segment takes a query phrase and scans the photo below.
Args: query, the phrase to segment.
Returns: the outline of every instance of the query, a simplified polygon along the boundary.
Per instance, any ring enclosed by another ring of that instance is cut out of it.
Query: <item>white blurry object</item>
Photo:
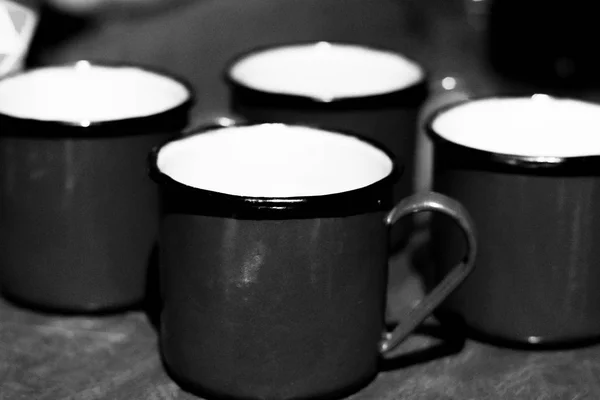
[[[50,3],[59,9],[65,12],[76,14],[81,14],[94,11],[105,5],[107,3],[111,0],[50,0],[49,3]]]
[[[0,76],[13,72],[22,68],[24,60],[29,48],[38,20],[38,12],[32,8],[18,2],[10,0],[0,0]]]
[[[76,15],[83,15],[98,14],[123,11],[131,15],[137,11],[142,12],[146,11],[159,10],[180,4],[186,1],[191,2],[200,0],[47,0],[48,3],[65,13]]]

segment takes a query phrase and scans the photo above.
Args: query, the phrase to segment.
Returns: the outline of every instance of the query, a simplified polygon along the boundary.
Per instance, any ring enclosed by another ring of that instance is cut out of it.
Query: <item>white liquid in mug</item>
[[[243,127],[229,127],[194,135],[169,143],[160,150],[157,161],[158,169],[173,179],[188,186],[227,194],[250,197],[268,197],[285,198],[303,196],[314,196],[344,192],[367,186],[384,178],[391,173],[393,164],[388,155],[376,147],[354,137],[306,127],[277,124],[265,124]]]
[[[397,53],[373,49],[356,45],[321,42],[312,44],[283,46],[251,54],[237,62],[230,70],[232,80],[254,89],[267,92],[308,97],[322,101],[331,101],[336,99],[360,97],[383,94],[407,88],[424,79],[424,72],[419,65]]]
[[[544,95],[535,95],[531,97],[498,98],[482,99],[462,104],[440,114],[432,123],[433,130],[443,138],[461,145],[481,150],[503,154],[534,157],[572,157],[600,155],[600,105],[577,100],[554,98]]]
[[[54,66],[32,70],[0,81],[0,113],[16,117],[46,121],[59,121],[84,124],[96,122],[119,120],[152,115],[169,110],[185,102],[190,96],[188,89],[182,84],[166,76],[134,67],[117,67],[97,66],[83,61],[70,66]]]

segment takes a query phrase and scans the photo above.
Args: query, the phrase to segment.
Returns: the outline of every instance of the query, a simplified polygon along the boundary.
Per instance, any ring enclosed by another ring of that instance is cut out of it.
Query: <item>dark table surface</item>
[[[0,309],[0,399],[35,399],[62,400],[71,399],[154,400],[193,399],[197,397],[181,390],[165,372],[159,354],[156,331],[143,312],[132,312],[122,315],[99,317],[62,317],[38,314],[1,301]],[[600,347],[590,347],[578,350],[537,352],[499,348],[469,340],[465,342],[443,335],[437,336],[439,326],[429,321],[422,330],[402,344],[395,359],[382,365],[383,370],[374,382],[351,398],[358,400],[377,399],[433,400],[500,399],[524,400],[561,399],[600,399]],[[417,298],[418,284],[410,277],[392,284],[389,297],[395,306],[390,307],[390,319]],[[403,270],[402,261],[399,257],[394,263],[396,273]]]
[[[193,124],[227,113],[227,91],[221,79],[221,70],[226,61],[239,52],[263,44],[310,39],[343,40],[386,46],[404,52],[422,63],[429,70],[433,95],[424,109],[424,114],[442,103],[466,96],[511,91],[515,85],[495,75],[487,63],[485,55],[485,1],[449,0],[302,0],[199,0],[156,14],[103,16],[89,24],[44,14],[30,63],[61,62],[84,58],[138,62],[164,68],[186,77],[198,91]],[[159,355],[156,329],[140,311],[105,317],[71,317],[44,315],[0,301],[0,399],[113,399],[117,400],[194,399],[193,395],[183,392],[166,374]],[[439,330],[434,324],[404,342],[396,359],[384,365],[381,373],[374,382],[352,397],[356,399],[404,399],[411,400],[442,399],[464,400],[469,399],[600,399],[600,346],[567,351],[528,351],[500,348],[470,340],[441,339],[435,335]],[[420,281],[412,272],[408,256],[398,256],[392,262],[388,317],[390,321],[423,294]],[[420,146],[422,158],[419,180],[420,187],[428,186],[428,143],[422,139]]]

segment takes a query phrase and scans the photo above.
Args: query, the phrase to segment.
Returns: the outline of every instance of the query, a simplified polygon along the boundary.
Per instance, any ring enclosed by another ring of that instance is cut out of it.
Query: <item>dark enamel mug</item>
[[[349,134],[300,125],[270,124],[206,128],[156,148],[150,158],[151,176],[161,187],[163,214],[160,237],[161,276],[163,303],[161,318],[161,348],[168,369],[181,385],[201,395],[232,398],[281,399],[342,396],[354,392],[374,378],[380,357],[390,352],[470,273],[476,250],[472,224],[459,203],[436,193],[420,193],[393,204],[392,187],[401,170],[387,151],[367,139]],[[403,217],[420,211],[439,211],[451,217],[465,234],[469,247],[443,281],[404,317],[393,332],[384,335],[384,317],[389,249],[387,242],[389,227]]]
[[[478,252],[477,267],[460,288],[452,294],[439,310],[440,315],[464,325],[473,336],[508,346],[573,346],[600,338],[600,292],[596,289],[600,282],[600,246],[600,215],[597,210],[600,199],[600,106],[582,101],[537,94],[532,96],[482,98],[469,100],[440,110],[427,122],[427,129],[434,142],[434,189],[459,200],[471,214],[478,228]],[[461,240],[450,226],[434,219],[432,238],[437,239],[432,254],[439,258],[435,263],[442,276],[449,266],[445,261],[460,249]]]
[[[81,61],[73,64],[43,67],[12,75],[0,80],[0,287],[5,296],[31,306],[61,312],[90,312],[116,310],[135,305],[145,298],[147,268],[158,234],[158,191],[146,174],[147,154],[152,148],[182,130],[187,123],[193,92],[183,81],[160,72],[133,65],[107,65]]]
[[[369,138],[388,148],[396,158],[403,160],[405,168],[405,177],[394,185],[394,199],[398,201],[414,192],[415,185],[416,141],[419,112],[427,97],[427,74],[420,64],[400,53],[387,49],[351,43],[322,42],[291,43],[256,49],[240,55],[231,61],[225,71],[225,79],[230,89],[231,109],[235,116],[250,122],[275,122],[309,124],[334,129],[348,130]],[[392,237],[394,244],[401,244],[410,234],[410,219],[406,218],[401,225],[396,226]]]

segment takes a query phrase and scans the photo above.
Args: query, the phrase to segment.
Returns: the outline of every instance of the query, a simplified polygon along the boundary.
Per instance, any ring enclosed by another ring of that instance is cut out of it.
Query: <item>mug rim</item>
[[[372,211],[386,211],[392,208],[392,185],[398,181],[404,171],[404,164],[383,146],[368,137],[341,129],[333,129],[311,124],[268,122],[242,122],[226,126],[214,124],[197,127],[189,131],[185,136],[170,138],[152,149],[148,157],[148,174],[155,183],[171,192],[190,198],[185,207],[186,211],[193,214],[227,216],[241,219],[258,217],[262,219],[267,218],[315,217],[316,212],[321,216],[339,216],[350,215]],[[170,144],[194,136],[222,129],[246,127],[276,126],[314,129],[357,139],[366,144],[382,152],[391,162],[391,169],[385,176],[365,186],[340,192],[322,194],[284,197],[265,197],[230,194],[191,186],[177,181],[162,171],[158,166],[158,158],[161,150]],[[389,196],[380,196],[380,188],[390,184]],[[202,207],[194,206],[201,197]],[[215,207],[219,210],[208,210]]]
[[[30,117],[23,117],[11,115],[0,111],[0,122],[21,126],[27,126],[29,130],[28,136],[55,136],[55,132],[60,131],[63,135],[76,137],[113,136],[125,135],[148,129],[152,131],[158,126],[168,125],[172,116],[182,112],[186,113],[195,104],[196,98],[195,90],[188,80],[169,71],[137,62],[107,61],[91,59],[79,59],[75,61],[54,63],[19,71],[14,71],[0,78],[0,84],[6,80],[31,73],[56,68],[64,69],[73,68],[80,63],[87,63],[92,67],[100,67],[112,69],[129,68],[148,73],[161,77],[181,86],[187,94],[185,99],[161,111],[147,115],[129,116],[116,119],[92,121],[77,121],[54,119],[47,120]],[[4,131],[0,136],[8,136]],[[175,129],[184,129],[183,125]],[[49,133],[43,133],[45,129]]]
[[[377,106],[400,100],[404,102],[410,102],[415,98],[425,97],[428,90],[427,84],[431,75],[428,69],[419,62],[401,52],[386,47],[349,41],[335,40],[298,40],[294,41],[270,44],[254,47],[238,54],[229,60],[222,71],[222,78],[229,87],[256,96],[272,98],[274,104],[290,102],[301,106],[324,107],[353,107],[360,103],[362,108],[369,105]],[[273,50],[319,44],[326,43],[333,45],[349,46],[397,55],[418,66],[422,73],[421,77],[413,83],[398,89],[384,92],[365,95],[335,97],[325,100],[313,96],[302,94],[270,91],[253,87],[233,78],[231,72],[240,61],[255,54],[265,53]]]
[[[456,157],[453,161],[465,164],[484,165],[490,168],[499,168],[504,170],[513,171],[523,170],[543,172],[559,171],[590,175],[600,175],[588,169],[590,165],[600,165],[600,155],[564,156],[530,156],[497,152],[471,147],[448,139],[439,134],[433,127],[437,118],[446,112],[470,103],[496,99],[524,99],[531,98],[537,95],[544,96],[558,100],[577,100],[576,98],[541,92],[529,92],[527,93],[510,93],[491,95],[473,96],[439,107],[427,117],[424,124],[425,132],[436,146],[447,148],[464,156]]]

